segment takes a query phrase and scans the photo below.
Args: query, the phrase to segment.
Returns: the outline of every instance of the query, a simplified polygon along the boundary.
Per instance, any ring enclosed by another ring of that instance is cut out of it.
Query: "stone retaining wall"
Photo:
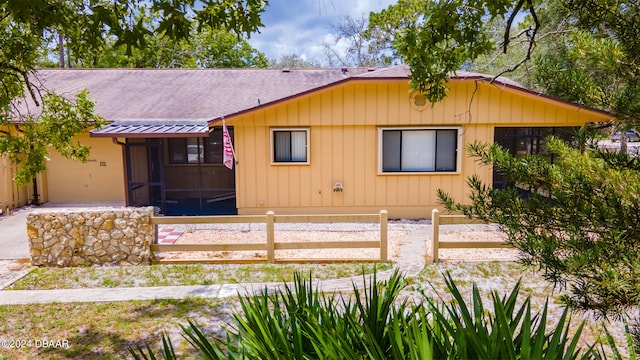
[[[29,214],[27,220],[27,229],[30,245],[31,263],[37,266],[55,266],[59,267],[72,266],[113,265],[134,265],[149,264],[151,258],[150,245],[155,239],[155,228],[150,223],[150,218],[153,214],[153,207],[145,208],[80,208],[58,209],[38,209]]]

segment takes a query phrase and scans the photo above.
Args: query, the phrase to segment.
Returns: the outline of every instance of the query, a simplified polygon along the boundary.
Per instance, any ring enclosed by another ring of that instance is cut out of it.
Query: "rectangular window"
[[[272,145],[273,154],[272,159],[274,163],[309,163],[308,145],[309,129],[272,129]]]
[[[199,138],[170,138],[168,143],[169,153],[169,163],[174,164],[197,164],[203,162],[203,148]]]
[[[216,127],[211,129],[208,137],[168,138],[168,158],[170,164],[222,164],[223,160],[223,150],[222,127]],[[233,128],[229,126],[228,130],[233,143],[234,134]]]
[[[407,128],[405,129],[380,129],[381,143],[381,162],[382,172],[457,172],[458,129],[445,128],[441,129],[427,128]]]

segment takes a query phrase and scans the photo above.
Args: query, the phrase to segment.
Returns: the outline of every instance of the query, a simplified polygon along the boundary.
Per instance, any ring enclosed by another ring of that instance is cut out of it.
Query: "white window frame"
[[[270,157],[271,165],[285,165],[289,166],[294,165],[310,165],[310,128],[307,127],[303,128],[293,128],[290,127],[286,128],[270,128]],[[306,135],[305,140],[306,161],[275,161],[275,132],[298,132],[300,131],[304,131]]]
[[[462,135],[462,128],[458,126],[458,127],[445,126],[439,127],[437,126],[433,127],[378,127],[378,175],[435,175],[460,174],[462,155],[461,157]],[[455,171],[396,171],[383,171],[383,131],[395,131],[416,130],[456,130],[457,134],[456,148],[455,167]]]

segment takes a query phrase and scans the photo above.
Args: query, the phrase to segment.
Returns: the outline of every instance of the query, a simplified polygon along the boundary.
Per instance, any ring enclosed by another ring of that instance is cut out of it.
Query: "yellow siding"
[[[494,126],[576,126],[591,122],[604,120],[606,116],[526,93],[520,93],[481,83],[471,102],[475,82],[452,82],[449,96],[442,102],[433,106],[428,105],[419,110],[410,103],[409,87],[407,81],[363,81],[347,83],[233,118],[227,118],[228,125],[234,126],[236,151],[239,161],[236,172],[237,202],[239,214],[254,214],[272,210],[278,213],[339,213],[376,212],[382,209],[388,210],[391,218],[428,218],[432,208],[438,206],[436,191],[438,187],[460,199],[466,197],[466,178],[475,173],[490,184],[492,175],[490,168],[481,166],[465,156],[460,157],[459,174],[411,174],[391,175],[378,173],[378,128],[388,126],[460,126],[462,132],[460,151],[473,141],[493,142]],[[271,127],[302,127],[310,129],[310,163],[303,165],[271,165]],[[331,191],[335,182],[341,182],[346,190],[342,194]]]
[[[124,167],[121,146],[113,143],[110,138],[90,138],[87,132],[76,139],[86,146],[91,147],[89,161],[85,163],[70,160],[63,157],[53,150],[47,165],[47,188],[50,202],[117,201],[125,201],[125,188]]]
[[[13,182],[13,176],[17,170],[17,166],[11,164],[8,158],[4,157],[0,157],[0,214],[3,214],[9,210],[17,208],[31,203],[33,199],[33,185],[29,184],[25,186],[16,186]],[[43,193],[44,186],[41,187],[43,175],[39,175],[37,178],[38,184],[39,198],[41,202],[46,200],[46,193]],[[0,131],[4,132],[15,131],[5,126],[1,126]]]
[[[31,200],[31,194],[30,190],[33,187],[25,186],[18,187],[13,184],[13,176],[16,170],[16,167],[10,163],[8,159],[4,157],[0,157],[0,214],[3,214],[7,211],[28,204]]]

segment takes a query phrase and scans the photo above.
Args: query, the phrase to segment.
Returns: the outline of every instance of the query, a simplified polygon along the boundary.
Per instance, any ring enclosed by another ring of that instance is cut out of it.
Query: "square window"
[[[458,129],[446,128],[405,128],[403,129],[379,129],[381,147],[380,152],[381,168],[383,173],[391,173],[402,172],[413,173],[436,172],[457,172],[458,146]]]
[[[169,159],[170,164],[180,164],[187,163],[187,143],[186,138],[168,138]]]
[[[296,163],[309,164],[309,129],[272,129],[272,163]]]
[[[223,164],[223,132],[222,127],[216,127],[212,129],[211,128],[209,137],[201,139],[203,143],[204,149],[204,163],[209,164]],[[234,131],[233,127],[228,127],[228,130],[232,143],[234,142]]]

